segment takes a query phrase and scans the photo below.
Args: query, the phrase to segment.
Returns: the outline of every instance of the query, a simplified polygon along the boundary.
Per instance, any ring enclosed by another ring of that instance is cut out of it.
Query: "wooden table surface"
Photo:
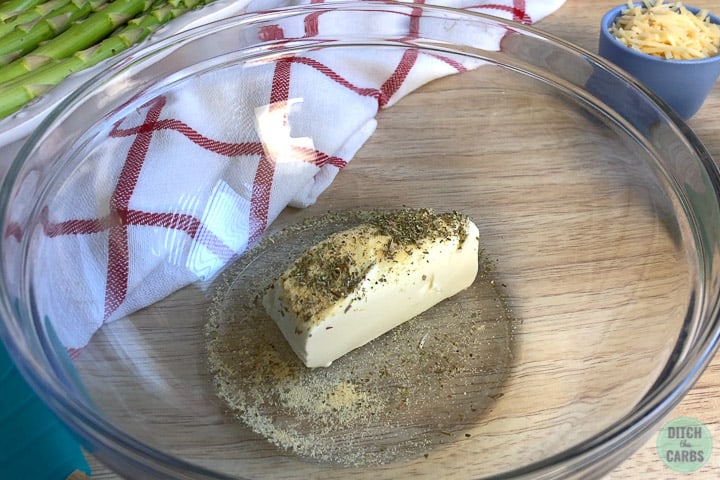
[[[604,12],[619,3],[614,1],[582,0],[568,0],[560,10],[537,25],[541,29],[576,44],[593,52],[597,52],[598,32],[597,27]],[[642,448],[607,476],[608,479],[673,479],[677,478],[704,479],[720,479],[720,449],[716,446],[712,456],[706,465],[700,470],[691,474],[676,473],[666,467],[658,456],[656,448],[656,437],[654,434]],[[716,356],[693,389],[671,415],[669,419],[682,416],[693,417],[706,424],[713,436],[716,445],[720,445],[720,354]],[[689,122],[714,158],[720,160],[720,85],[716,85],[703,107]],[[692,5],[715,12],[720,11],[720,1],[703,0]]]
[[[717,356],[689,394],[670,416],[670,419],[681,416],[692,416],[707,425],[713,436],[716,444],[713,454],[707,464],[700,470],[691,474],[677,473],[667,468],[658,456],[656,448],[656,435],[652,436],[643,447],[608,475],[607,479],[669,479],[682,478],[701,479],[720,478],[720,356]],[[569,0],[559,11],[536,25],[541,29],[578,45],[593,52],[597,52],[598,26],[601,17],[606,10],[618,4],[618,1],[580,0]],[[689,123],[703,141],[714,158],[720,159],[720,84],[713,91],[705,104],[699,112]],[[117,476],[95,460],[90,458],[94,479],[116,480]],[[694,5],[720,13],[720,0],[705,0]]]

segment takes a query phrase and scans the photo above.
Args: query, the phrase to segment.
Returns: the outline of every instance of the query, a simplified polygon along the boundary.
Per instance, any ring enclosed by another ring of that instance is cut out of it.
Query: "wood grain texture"
[[[681,474],[668,469],[658,457],[656,446],[656,435],[652,436],[645,445],[608,475],[606,480],[634,479],[651,479],[666,480],[682,478],[695,479],[720,479],[720,408],[720,356],[716,356],[694,387],[669,417],[669,419],[682,416],[694,417],[707,425],[712,434],[716,446],[708,463],[700,471],[690,474]],[[586,0],[568,0],[566,4],[555,14],[542,21],[537,27],[593,52],[597,52],[598,26],[605,11],[621,2]],[[714,158],[720,160],[720,85],[716,85],[701,109],[688,123],[694,130]],[[720,12],[720,1],[689,2],[695,6],[705,8],[713,12]]]
[[[83,472],[81,471],[75,471],[69,476],[68,476],[66,480],[88,480],[89,477]]]
[[[709,462],[698,472],[688,475],[679,474],[668,469],[657,456],[654,434],[641,449],[607,475],[607,479],[674,479],[678,478],[701,479],[720,478],[720,357],[716,357],[689,394],[673,412],[670,417],[691,416],[705,423],[713,434],[717,446]],[[589,0],[569,0],[560,10],[537,25],[541,29],[593,52],[597,51],[598,27],[601,17],[606,10],[620,2]],[[714,157],[720,159],[720,85],[711,92],[706,103],[699,112],[689,123]],[[90,456],[94,479],[117,480],[117,476]],[[720,1],[707,1],[696,5],[720,13]],[[657,259],[647,265],[637,265],[637,269],[656,267],[662,264],[662,259]],[[578,361],[592,361],[592,358],[578,357]],[[520,217],[516,225],[522,225]],[[632,252],[631,256],[636,256],[639,252]],[[562,391],[555,394],[562,395]]]

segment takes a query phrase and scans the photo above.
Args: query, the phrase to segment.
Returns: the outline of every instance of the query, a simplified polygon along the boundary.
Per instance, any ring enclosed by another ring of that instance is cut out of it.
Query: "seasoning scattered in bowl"
[[[677,2],[665,3],[661,0],[654,2],[640,2],[623,4],[608,11],[602,18],[599,40],[599,54],[633,76],[669,105],[686,121],[700,109],[720,74],[720,18],[705,10]]]
[[[680,2],[664,3],[660,0],[656,2],[646,2],[642,5],[634,5],[628,2],[628,6],[615,20],[609,29],[611,34],[627,46],[644,53],[668,59],[689,60],[706,58],[717,55],[720,50],[720,26],[711,22],[707,10],[692,12]]]

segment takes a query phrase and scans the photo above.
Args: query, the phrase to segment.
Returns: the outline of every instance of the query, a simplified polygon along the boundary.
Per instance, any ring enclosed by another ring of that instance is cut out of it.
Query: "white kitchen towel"
[[[376,129],[375,115],[427,81],[479,66],[437,54],[420,53],[413,48],[396,48],[378,56],[377,51],[345,50],[342,54],[322,50],[283,56],[272,62],[252,62],[202,76],[177,91],[170,91],[134,110],[113,126],[107,137],[42,210],[42,230],[33,262],[35,303],[41,315],[50,319],[62,343],[72,352],[83,347],[104,323],[112,321],[158,301],[187,284],[214,277],[228,262],[246,249],[287,206],[310,206]],[[342,33],[346,28],[342,11],[334,10],[329,3],[311,12],[299,28],[279,22],[258,30],[258,41],[316,37],[320,34]],[[437,4],[474,10],[525,23],[535,22],[560,7],[564,0],[501,0],[490,3],[462,0],[436,0]],[[378,16],[372,22],[393,21],[392,31],[403,32],[408,39],[425,34],[421,9],[408,5],[397,7],[387,4],[387,10],[401,8],[403,14]],[[505,30],[456,25],[457,35],[491,50],[498,49]],[[251,0],[246,6],[249,12],[314,1]]]

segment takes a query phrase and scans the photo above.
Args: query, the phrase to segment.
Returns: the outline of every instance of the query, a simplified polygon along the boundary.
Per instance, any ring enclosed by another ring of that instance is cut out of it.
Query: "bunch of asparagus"
[[[140,42],[161,26],[190,10],[208,3],[213,0],[0,0],[0,118],[6,117],[61,82],[71,74],[90,67]]]

